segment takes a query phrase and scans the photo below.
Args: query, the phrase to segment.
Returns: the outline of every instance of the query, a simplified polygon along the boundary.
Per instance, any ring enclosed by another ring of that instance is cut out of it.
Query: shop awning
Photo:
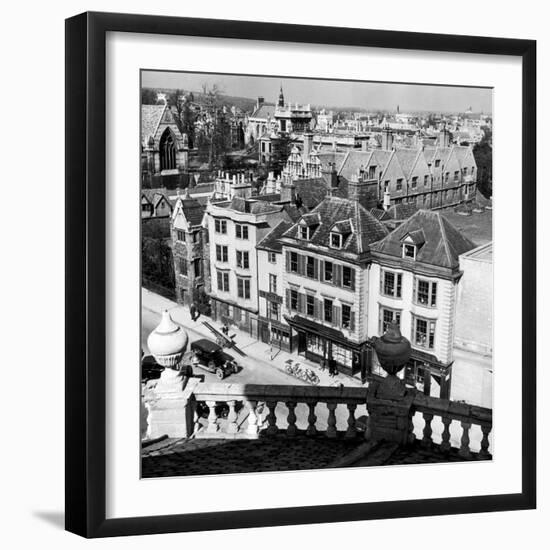
[[[292,317],[285,316],[285,319],[290,326],[296,330],[304,331],[316,334],[322,337],[330,340],[354,350],[360,350],[363,346],[363,344],[359,344],[351,341],[339,330],[315,322],[297,315]]]

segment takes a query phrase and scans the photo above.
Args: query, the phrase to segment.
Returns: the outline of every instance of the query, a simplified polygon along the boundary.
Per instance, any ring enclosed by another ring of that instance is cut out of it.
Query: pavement
[[[299,364],[302,369],[309,368],[319,376],[321,386],[334,386],[339,385],[361,387],[362,383],[359,379],[340,374],[330,377],[327,370],[321,370],[318,364],[308,361],[303,357],[281,350],[274,350],[268,345],[240,330],[230,327],[230,335],[235,335],[234,340],[239,349],[245,353],[247,357],[242,357],[228,348],[225,351],[236,359],[237,363],[244,367],[240,373],[231,375],[230,381],[235,383],[286,384],[307,385],[307,383],[286,373],[285,368],[286,362],[290,360],[295,364]],[[169,311],[174,321],[182,325],[189,332],[190,342],[204,337],[214,341],[214,334],[203,324],[203,320],[221,330],[221,325],[215,322],[209,317],[202,315],[193,322],[188,308],[143,288],[142,289],[142,346],[147,356],[148,352],[146,344],[148,334],[155,328],[160,320],[160,314],[165,310]],[[211,381],[220,381],[212,377]]]

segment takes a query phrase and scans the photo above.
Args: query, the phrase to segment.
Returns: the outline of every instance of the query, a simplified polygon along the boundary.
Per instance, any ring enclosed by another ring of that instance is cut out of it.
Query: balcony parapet
[[[475,451],[477,458],[491,458],[489,437],[492,429],[492,410],[454,401],[427,396],[414,389],[407,388],[403,400],[399,401],[379,397],[371,389],[356,387],[342,387],[207,383],[194,383],[183,392],[185,436],[200,438],[231,438],[254,439],[266,436],[279,436],[291,438],[300,435],[333,438],[387,439],[383,434],[400,432],[397,442],[402,445],[419,439],[425,447],[438,446],[443,453],[457,446],[461,458],[470,459]],[[207,412],[207,419],[200,416],[202,411]],[[367,417],[367,423],[357,421]]]

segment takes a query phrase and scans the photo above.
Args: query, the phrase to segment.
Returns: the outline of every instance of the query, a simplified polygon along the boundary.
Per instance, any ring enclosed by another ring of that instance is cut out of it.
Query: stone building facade
[[[172,216],[171,231],[175,274],[176,296],[179,303],[189,306],[194,303],[198,305],[210,292],[210,280],[208,252],[208,234],[202,226],[204,208],[197,200],[190,197],[187,191],[185,196],[177,198]]]

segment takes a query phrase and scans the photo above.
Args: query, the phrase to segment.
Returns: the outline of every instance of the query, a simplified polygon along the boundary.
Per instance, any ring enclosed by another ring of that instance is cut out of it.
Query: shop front
[[[348,340],[342,332],[298,316],[286,319],[288,323],[295,332],[296,351],[308,360],[317,363],[322,364],[327,368],[351,376],[367,371],[370,354],[367,344],[359,344]]]

